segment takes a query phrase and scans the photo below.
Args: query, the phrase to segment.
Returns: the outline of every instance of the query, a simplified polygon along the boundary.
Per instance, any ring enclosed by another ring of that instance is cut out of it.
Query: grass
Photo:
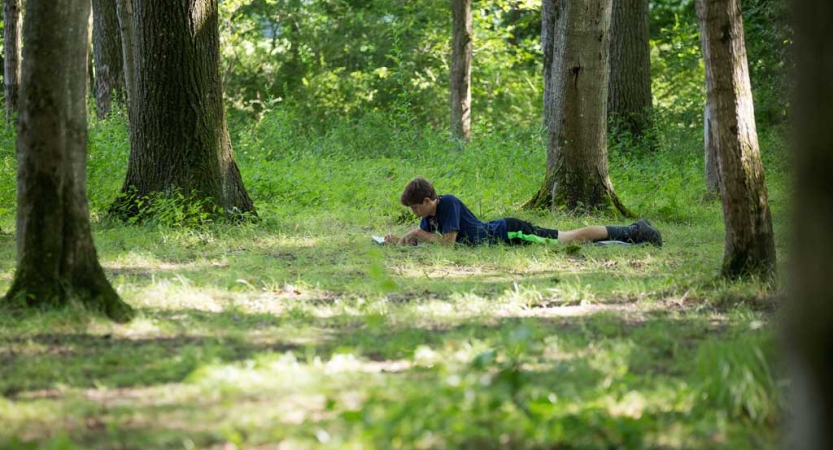
[[[454,192],[484,219],[510,215],[559,229],[625,221],[614,216],[518,210],[538,185],[545,157],[535,133],[484,137],[463,148],[440,134],[413,128],[383,130],[363,123],[343,124],[328,135],[275,138],[287,126],[277,114],[258,126],[236,131],[236,158],[263,220],[249,224],[194,223],[188,228],[158,221],[127,227],[100,216],[121,186],[127,150],[123,119],[93,123],[89,164],[91,209],[99,258],[118,293],[140,313],[134,322],[120,326],[75,309],[0,318],[0,449],[38,448],[61,449],[231,448],[336,449],[779,448],[783,381],[774,340],[778,286],[718,279],[723,243],[721,205],[701,199],[698,130],[666,129],[659,153],[615,150],[610,157],[613,182],[626,204],[649,218],[664,233],[665,247],[571,247],[391,248],[372,245],[368,235],[403,231],[416,224],[396,202],[401,188],[414,175],[426,175],[443,192]],[[778,135],[761,133],[781,267],[785,262],[788,171]],[[0,150],[0,194],[4,205],[13,205],[13,151],[6,146]],[[8,289],[14,270],[14,236],[0,234],[0,292]],[[13,232],[13,206],[0,211],[0,229]]]

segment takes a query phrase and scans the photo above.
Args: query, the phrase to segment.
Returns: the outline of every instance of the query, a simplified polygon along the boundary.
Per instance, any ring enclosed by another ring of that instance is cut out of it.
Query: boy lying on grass
[[[556,240],[561,244],[607,241],[616,241],[633,244],[648,243],[662,247],[662,238],[660,232],[651,226],[647,220],[642,219],[629,226],[592,226],[566,231],[561,231],[538,227],[528,222],[513,218],[505,218],[483,223],[458,198],[449,194],[438,196],[432,184],[424,178],[418,176],[407,184],[400,198],[401,204],[412,209],[414,214],[421,218],[420,226],[399,237],[392,234],[385,236],[385,244],[412,245],[422,242],[437,243],[445,245],[453,245],[457,243],[471,245],[505,243],[513,245]]]

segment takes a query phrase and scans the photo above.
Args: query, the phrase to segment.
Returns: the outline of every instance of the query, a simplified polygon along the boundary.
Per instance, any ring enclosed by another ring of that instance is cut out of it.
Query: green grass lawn
[[[399,135],[367,151],[375,156],[360,160],[340,143],[344,135],[317,140],[305,148],[264,156],[271,144],[261,129],[238,139],[237,153],[242,173],[260,211],[261,221],[236,226],[219,223],[172,226],[189,220],[185,204],[169,220],[128,227],[100,217],[120,186],[126,158],[124,135],[118,124],[98,124],[91,137],[90,194],[99,258],[118,293],[139,312],[133,323],[118,325],[77,310],[0,317],[0,448],[98,449],[213,448],[343,449],[776,448],[780,445],[783,376],[775,337],[780,291],[777,284],[719,279],[724,236],[720,204],[700,198],[698,142],[667,138],[660,154],[611,154],[612,181],[628,206],[651,219],[664,235],[665,247],[483,247],[479,248],[385,247],[372,244],[369,235],[403,231],[417,224],[396,201],[403,185],[411,176],[426,175],[443,192],[455,193],[485,220],[511,214],[548,227],[566,229],[590,224],[627,223],[622,217],[521,211],[543,174],[544,152],[536,137],[483,139],[459,151],[439,136]],[[786,170],[777,163],[783,153],[776,139],[763,141],[781,268],[786,244]],[[9,288],[15,261],[13,234],[0,234],[0,292]],[[0,211],[0,229],[13,230],[13,210]],[[3,177],[10,176],[11,156],[6,155]]]

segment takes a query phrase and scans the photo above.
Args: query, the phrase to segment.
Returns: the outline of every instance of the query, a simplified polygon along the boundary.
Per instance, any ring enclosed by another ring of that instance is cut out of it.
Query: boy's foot
[[[641,219],[630,226],[634,228],[630,237],[633,243],[637,244],[644,243],[648,243],[662,248],[662,237],[660,232],[656,229],[645,219]]]

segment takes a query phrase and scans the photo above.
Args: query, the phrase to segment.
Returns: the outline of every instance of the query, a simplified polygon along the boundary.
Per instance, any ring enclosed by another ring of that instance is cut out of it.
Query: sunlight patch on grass
[[[56,432],[56,428],[63,418],[62,408],[56,408],[56,403],[52,399],[8,400],[0,396],[0,420],[4,425],[0,433],[0,438],[7,436],[16,436],[24,440],[29,440],[52,436]]]

